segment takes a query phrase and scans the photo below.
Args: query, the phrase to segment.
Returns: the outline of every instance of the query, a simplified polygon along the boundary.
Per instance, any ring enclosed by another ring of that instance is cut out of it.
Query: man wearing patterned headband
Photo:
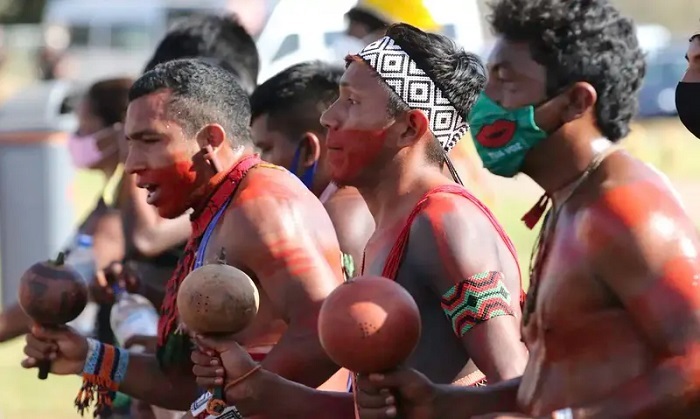
[[[405,369],[360,380],[359,402],[363,418],[466,418],[488,413],[490,418],[697,418],[700,405],[700,237],[666,179],[659,172],[614,146],[627,134],[636,106],[636,98],[644,73],[644,59],[631,21],[621,15],[608,0],[501,0],[495,3],[491,23],[500,37],[491,56],[489,83],[469,115],[478,149],[488,169],[505,177],[524,172],[543,187],[554,206],[545,220],[535,258],[524,316],[523,335],[531,354],[524,376],[478,392],[432,385],[421,374]],[[529,213],[530,226],[537,222],[537,211]],[[390,399],[378,393],[378,388],[394,395]]]
[[[328,161],[332,180],[340,184],[358,187],[377,223],[377,229],[367,245],[361,273],[384,276],[401,284],[412,294],[420,309],[423,323],[421,340],[407,363],[439,383],[472,386],[496,383],[522,375],[527,356],[519,331],[521,292],[520,272],[512,243],[488,210],[461,186],[441,174],[446,153],[468,131],[462,113],[470,109],[486,82],[485,70],[476,56],[465,52],[446,37],[425,33],[404,23],[389,27],[386,36],[347,60],[347,68],[341,80],[340,97],[322,116],[321,121],[327,128]],[[231,385],[226,397],[245,414],[269,417],[302,418],[315,417],[321,409],[332,413],[327,417],[352,418],[354,407],[352,396],[335,393],[324,393],[294,385],[264,370],[239,383],[227,379],[239,377],[255,365],[232,340],[201,338],[197,341],[203,347],[219,353],[226,373],[217,373],[211,365],[212,358],[201,352],[194,352],[195,369],[202,386],[218,375]],[[274,398],[276,403],[263,403]]]

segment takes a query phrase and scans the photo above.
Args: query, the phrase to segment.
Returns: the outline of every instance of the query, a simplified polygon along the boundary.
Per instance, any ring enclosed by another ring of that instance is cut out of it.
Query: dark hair
[[[167,110],[169,117],[178,122],[188,136],[194,136],[204,125],[215,123],[223,127],[230,141],[239,144],[251,142],[249,126],[250,116],[250,107],[247,95],[241,88],[233,75],[216,65],[197,59],[180,59],[166,62],[145,73],[135,81],[129,93],[129,102],[164,89],[172,90],[172,94]]]
[[[545,67],[547,76],[547,95],[553,95],[568,85],[582,81],[590,83],[596,90],[598,99],[594,109],[598,127],[610,141],[618,141],[629,133],[629,123],[637,109],[637,94],[645,73],[645,59],[639,46],[633,21],[625,17],[607,0],[573,0],[566,2],[555,0],[499,0],[491,5],[493,11],[489,21],[496,33],[511,41],[528,43],[533,60]]]
[[[403,23],[390,25],[385,34],[393,39],[430,78],[441,90],[445,96],[464,118],[468,115],[473,105],[484,88],[487,80],[485,68],[477,55],[466,51],[449,38],[443,35],[425,32],[413,26]],[[409,109],[405,103],[394,91],[390,90],[389,110],[390,114],[395,115]],[[429,158],[431,162],[442,163],[445,155],[438,141],[433,141],[428,149]]]
[[[176,21],[159,44],[144,71],[149,71],[157,65],[174,59],[191,58],[199,58],[216,64],[233,73],[237,78],[241,86],[250,94],[255,88],[260,67],[258,51],[255,42],[251,36],[240,23],[236,15],[227,15],[223,16],[210,14],[203,15],[195,14]]]
[[[345,15],[348,20],[356,22],[363,25],[367,27],[368,32],[374,32],[386,28],[389,24],[389,23],[377,15],[363,8],[356,6],[349,10]]]
[[[133,83],[133,79],[129,78],[116,78],[114,79],[108,79],[97,82],[88,89],[86,96],[92,113],[103,121],[104,126],[110,126],[116,123],[120,123],[124,122],[129,101],[129,91]]]
[[[343,68],[318,61],[310,61],[291,66],[272,77],[256,88],[250,99],[253,120],[263,115],[267,115],[270,123],[280,131],[286,133],[290,140],[300,138],[303,133],[309,131],[317,133],[326,132],[319,120],[321,113],[331,105],[338,97],[339,82],[343,74]]]

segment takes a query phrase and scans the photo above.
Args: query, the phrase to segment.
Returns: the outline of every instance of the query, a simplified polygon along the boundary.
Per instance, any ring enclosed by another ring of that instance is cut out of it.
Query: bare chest
[[[555,226],[550,226],[544,234],[528,292],[528,300],[525,307],[523,337],[528,345],[533,344],[546,333],[575,328],[578,323],[586,322],[586,317],[591,313],[608,308],[612,305],[611,295],[597,278],[590,256],[581,244],[583,239],[579,234],[574,217],[560,216]]]

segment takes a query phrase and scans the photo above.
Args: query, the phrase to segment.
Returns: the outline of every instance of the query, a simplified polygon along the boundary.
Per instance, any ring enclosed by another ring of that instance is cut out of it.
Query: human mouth
[[[155,184],[151,183],[139,183],[136,185],[140,188],[144,189],[148,192],[146,200],[149,205],[155,205],[160,195],[160,187]]]
[[[512,140],[514,134],[516,129],[516,124],[514,121],[504,120],[498,120],[491,124],[483,126],[479,132],[475,136],[477,141],[483,146],[489,148],[498,148],[502,147]]]

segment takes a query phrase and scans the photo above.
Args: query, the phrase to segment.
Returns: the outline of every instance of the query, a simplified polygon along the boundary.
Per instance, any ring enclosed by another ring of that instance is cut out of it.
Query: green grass
[[[67,419],[78,418],[72,404],[79,386],[79,380],[75,377],[59,377],[51,376],[47,381],[41,381],[36,378],[36,371],[25,371],[18,365],[22,358],[22,339],[0,346],[0,419],[41,418]],[[644,160],[652,163],[667,174],[673,179],[697,179],[700,183],[700,165],[696,165],[695,156],[700,156],[700,141],[690,137],[674,120],[659,120],[635,127],[632,135],[626,142],[627,147]],[[496,190],[497,200],[494,210],[497,216],[516,245],[522,269],[527,274],[531,247],[538,231],[529,231],[519,219],[534,203],[539,196],[509,195],[507,190]],[[77,216],[87,213],[99,190],[101,178],[87,173],[80,173],[76,178],[75,200]],[[700,221],[700,212],[693,216]]]

